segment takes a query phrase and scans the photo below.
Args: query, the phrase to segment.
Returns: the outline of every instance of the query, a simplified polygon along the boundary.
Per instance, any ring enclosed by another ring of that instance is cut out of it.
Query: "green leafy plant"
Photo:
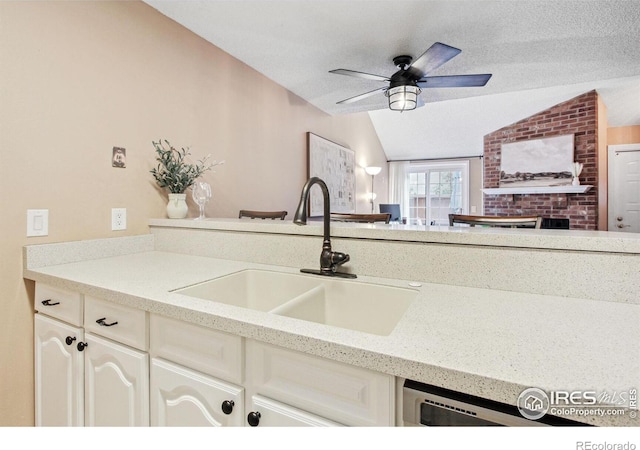
[[[225,161],[216,161],[208,162],[210,155],[208,155],[194,164],[186,162],[186,158],[190,155],[189,148],[178,150],[172,146],[167,140],[161,141],[160,139],[157,143],[152,141],[156,152],[157,167],[150,171],[160,188],[166,189],[171,193],[183,193],[205,172],[212,169],[214,166],[223,164]]]

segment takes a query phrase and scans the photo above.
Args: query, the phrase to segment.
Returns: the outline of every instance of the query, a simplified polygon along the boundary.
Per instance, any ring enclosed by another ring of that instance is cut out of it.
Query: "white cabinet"
[[[260,396],[325,419],[328,422],[334,422],[350,426],[395,426],[395,378],[392,376],[307,354],[252,340],[246,340],[246,382],[247,396]]]
[[[395,422],[395,377],[249,339],[95,298],[51,287],[37,283],[36,291],[35,344],[36,425],[41,426],[283,426],[393,426]]]
[[[151,426],[180,426],[184,427],[205,426],[242,426],[244,422],[244,389],[181,366],[158,359],[153,358],[151,364]]]
[[[87,296],[85,300],[84,314],[85,340],[85,426],[149,426],[149,357],[147,353],[148,339],[147,312]]]
[[[87,333],[86,337],[85,362],[85,426],[147,426],[149,422],[149,383],[148,354],[97,336]]]
[[[36,314],[34,319],[35,349],[35,368],[36,426],[123,426],[128,425],[145,426],[149,424],[149,376],[147,347],[148,343],[147,313],[140,310],[119,306],[105,301],[37,283],[35,300]],[[128,343],[123,345],[117,341]]]
[[[170,318],[152,314],[150,319],[151,389],[151,425],[208,426],[388,426],[394,424],[394,404],[395,379],[391,376],[267,344]],[[222,403],[233,401],[233,411],[227,415],[222,411]]]
[[[34,320],[35,337],[34,341],[35,365],[35,426],[84,426],[84,370],[83,354],[77,350],[76,345],[85,338],[82,328],[76,327],[48,317],[42,314],[36,314]]]
[[[152,314],[150,320],[150,352],[152,356],[151,371],[151,426],[243,426],[245,421],[244,388],[240,386],[243,376],[243,361],[244,353],[243,338],[174,319]]]

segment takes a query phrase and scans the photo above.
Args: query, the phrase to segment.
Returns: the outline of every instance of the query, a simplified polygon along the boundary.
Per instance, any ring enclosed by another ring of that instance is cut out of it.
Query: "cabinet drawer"
[[[254,395],[251,400],[250,409],[247,419],[249,426],[276,427],[340,427],[340,424],[278,402],[258,395]],[[255,415],[249,423],[249,415]]]
[[[61,320],[76,326],[82,326],[83,322],[83,296],[79,293],[65,290],[40,283],[36,283],[35,298],[35,310],[41,313]]]
[[[354,426],[393,426],[395,422],[395,381],[393,376],[380,373],[273,346],[249,339],[246,344],[247,356],[247,387],[253,393],[260,394],[342,424]]]
[[[109,302],[99,299],[87,296],[85,300],[85,330],[144,351],[148,350],[148,338],[147,315],[146,311],[141,310]]]
[[[242,384],[243,357],[243,338],[167,317],[152,314],[150,320],[150,350],[151,354],[227,381]]]

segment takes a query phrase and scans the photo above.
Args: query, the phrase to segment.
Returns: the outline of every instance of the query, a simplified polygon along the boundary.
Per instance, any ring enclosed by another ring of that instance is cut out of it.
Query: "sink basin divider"
[[[318,295],[324,295],[325,287],[322,283],[319,285],[314,287],[307,291],[269,311],[269,313],[281,315],[285,314],[301,304]]]

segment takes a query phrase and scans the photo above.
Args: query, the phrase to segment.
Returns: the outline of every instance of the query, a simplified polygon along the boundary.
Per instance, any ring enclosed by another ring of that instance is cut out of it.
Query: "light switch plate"
[[[42,236],[48,236],[48,209],[28,209],[27,212],[27,237]]]

